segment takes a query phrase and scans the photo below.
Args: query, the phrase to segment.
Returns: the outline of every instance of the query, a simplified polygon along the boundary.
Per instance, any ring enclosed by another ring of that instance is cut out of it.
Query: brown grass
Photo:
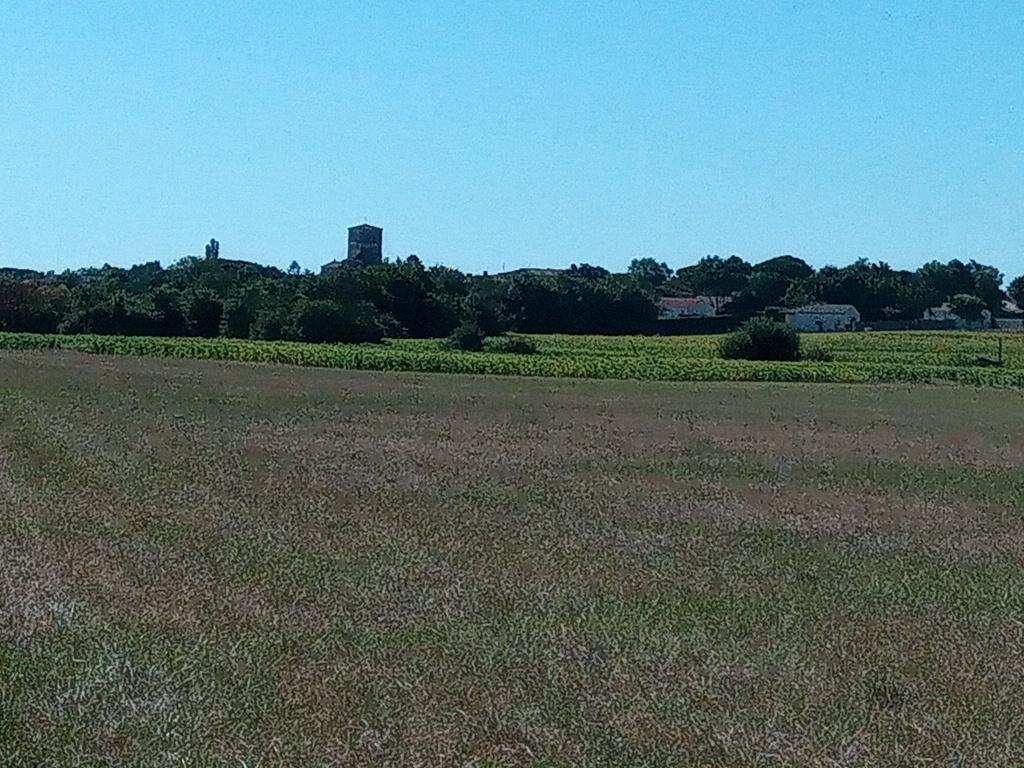
[[[195,362],[23,353],[0,358],[0,765],[620,765],[805,766],[1016,765],[1024,763],[1022,540],[1024,399],[1020,393],[964,389],[561,381],[377,374]]]

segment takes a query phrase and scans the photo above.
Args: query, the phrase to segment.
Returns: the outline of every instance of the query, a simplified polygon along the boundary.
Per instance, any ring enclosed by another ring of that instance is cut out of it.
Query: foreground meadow
[[[1024,472],[1024,398],[1020,391],[913,386],[605,382],[381,373],[28,351],[0,353],[0,766],[622,765],[797,766],[1024,765]]]

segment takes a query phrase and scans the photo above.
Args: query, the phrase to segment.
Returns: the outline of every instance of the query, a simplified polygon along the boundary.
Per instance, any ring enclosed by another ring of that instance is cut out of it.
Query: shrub
[[[719,351],[722,357],[728,359],[793,361],[800,359],[800,349],[799,338],[794,330],[783,324],[766,318],[755,318],[746,322],[736,331],[725,337],[720,344]]]
[[[474,322],[463,322],[448,336],[443,345],[448,349],[463,351],[481,351],[484,345],[485,335],[481,328]]]
[[[535,354],[537,351],[536,345],[531,341],[525,337],[513,336],[501,336],[488,340],[486,345],[487,351],[508,354],[518,354],[522,355]]]

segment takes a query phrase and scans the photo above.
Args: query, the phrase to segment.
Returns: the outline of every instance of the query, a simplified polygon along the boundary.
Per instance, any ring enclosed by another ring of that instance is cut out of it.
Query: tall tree
[[[695,293],[709,297],[714,305],[717,312],[733,296],[746,288],[752,269],[749,263],[734,255],[726,259],[716,255],[705,257],[693,266],[678,270],[677,277],[689,284]]]
[[[997,268],[972,260],[968,263],[968,268],[973,276],[974,286],[973,294],[980,298],[986,307],[994,313],[1000,311],[1005,295],[1001,287],[1004,276]]]
[[[219,258],[219,242],[215,239],[211,239],[205,247],[205,255],[206,259],[211,260]]]
[[[666,281],[672,276],[672,272],[666,263],[657,261],[651,257],[632,259],[627,271],[630,276],[652,287],[657,287]]]
[[[981,320],[986,309],[986,304],[980,297],[968,294],[957,294],[952,297],[950,302],[951,308],[956,315],[967,321],[974,322]]]
[[[1008,286],[1007,292],[1010,297],[1019,307],[1024,308],[1024,274],[1014,279]]]

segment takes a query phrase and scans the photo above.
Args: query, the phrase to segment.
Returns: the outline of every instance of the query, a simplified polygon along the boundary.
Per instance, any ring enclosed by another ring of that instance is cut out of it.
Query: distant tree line
[[[722,311],[742,318],[756,315],[771,307],[796,306],[812,302],[855,304],[865,321],[920,318],[927,308],[951,301],[971,314],[987,308],[998,316],[1007,297],[1024,306],[1024,276],[1013,280],[1003,292],[1003,276],[996,268],[973,261],[930,262],[913,271],[897,270],[884,263],[861,260],[844,267],[813,268],[798,257],[782,256],[753,265],[739,258],[710,256],[675,271],[654,259],[635,259],[623,275],[584,263],[553,274],[471,275],[443,266],[425,267],[415,256],[371,266],[334,269],[320,275],[302,271],[296,262],[287,271],[222,257],[216,240],[206,246],[205,257],[186,257],[166,268],[154,261],[127,268],[106,266],[45,275],[24,270],[0,270],[0,331],[251,338],[331,342],[373,342],[385,337],[443,337],[469,322],[488,335],[502,332],[623,334],[654,330],[659,296],[705,295],[722,305]]]

